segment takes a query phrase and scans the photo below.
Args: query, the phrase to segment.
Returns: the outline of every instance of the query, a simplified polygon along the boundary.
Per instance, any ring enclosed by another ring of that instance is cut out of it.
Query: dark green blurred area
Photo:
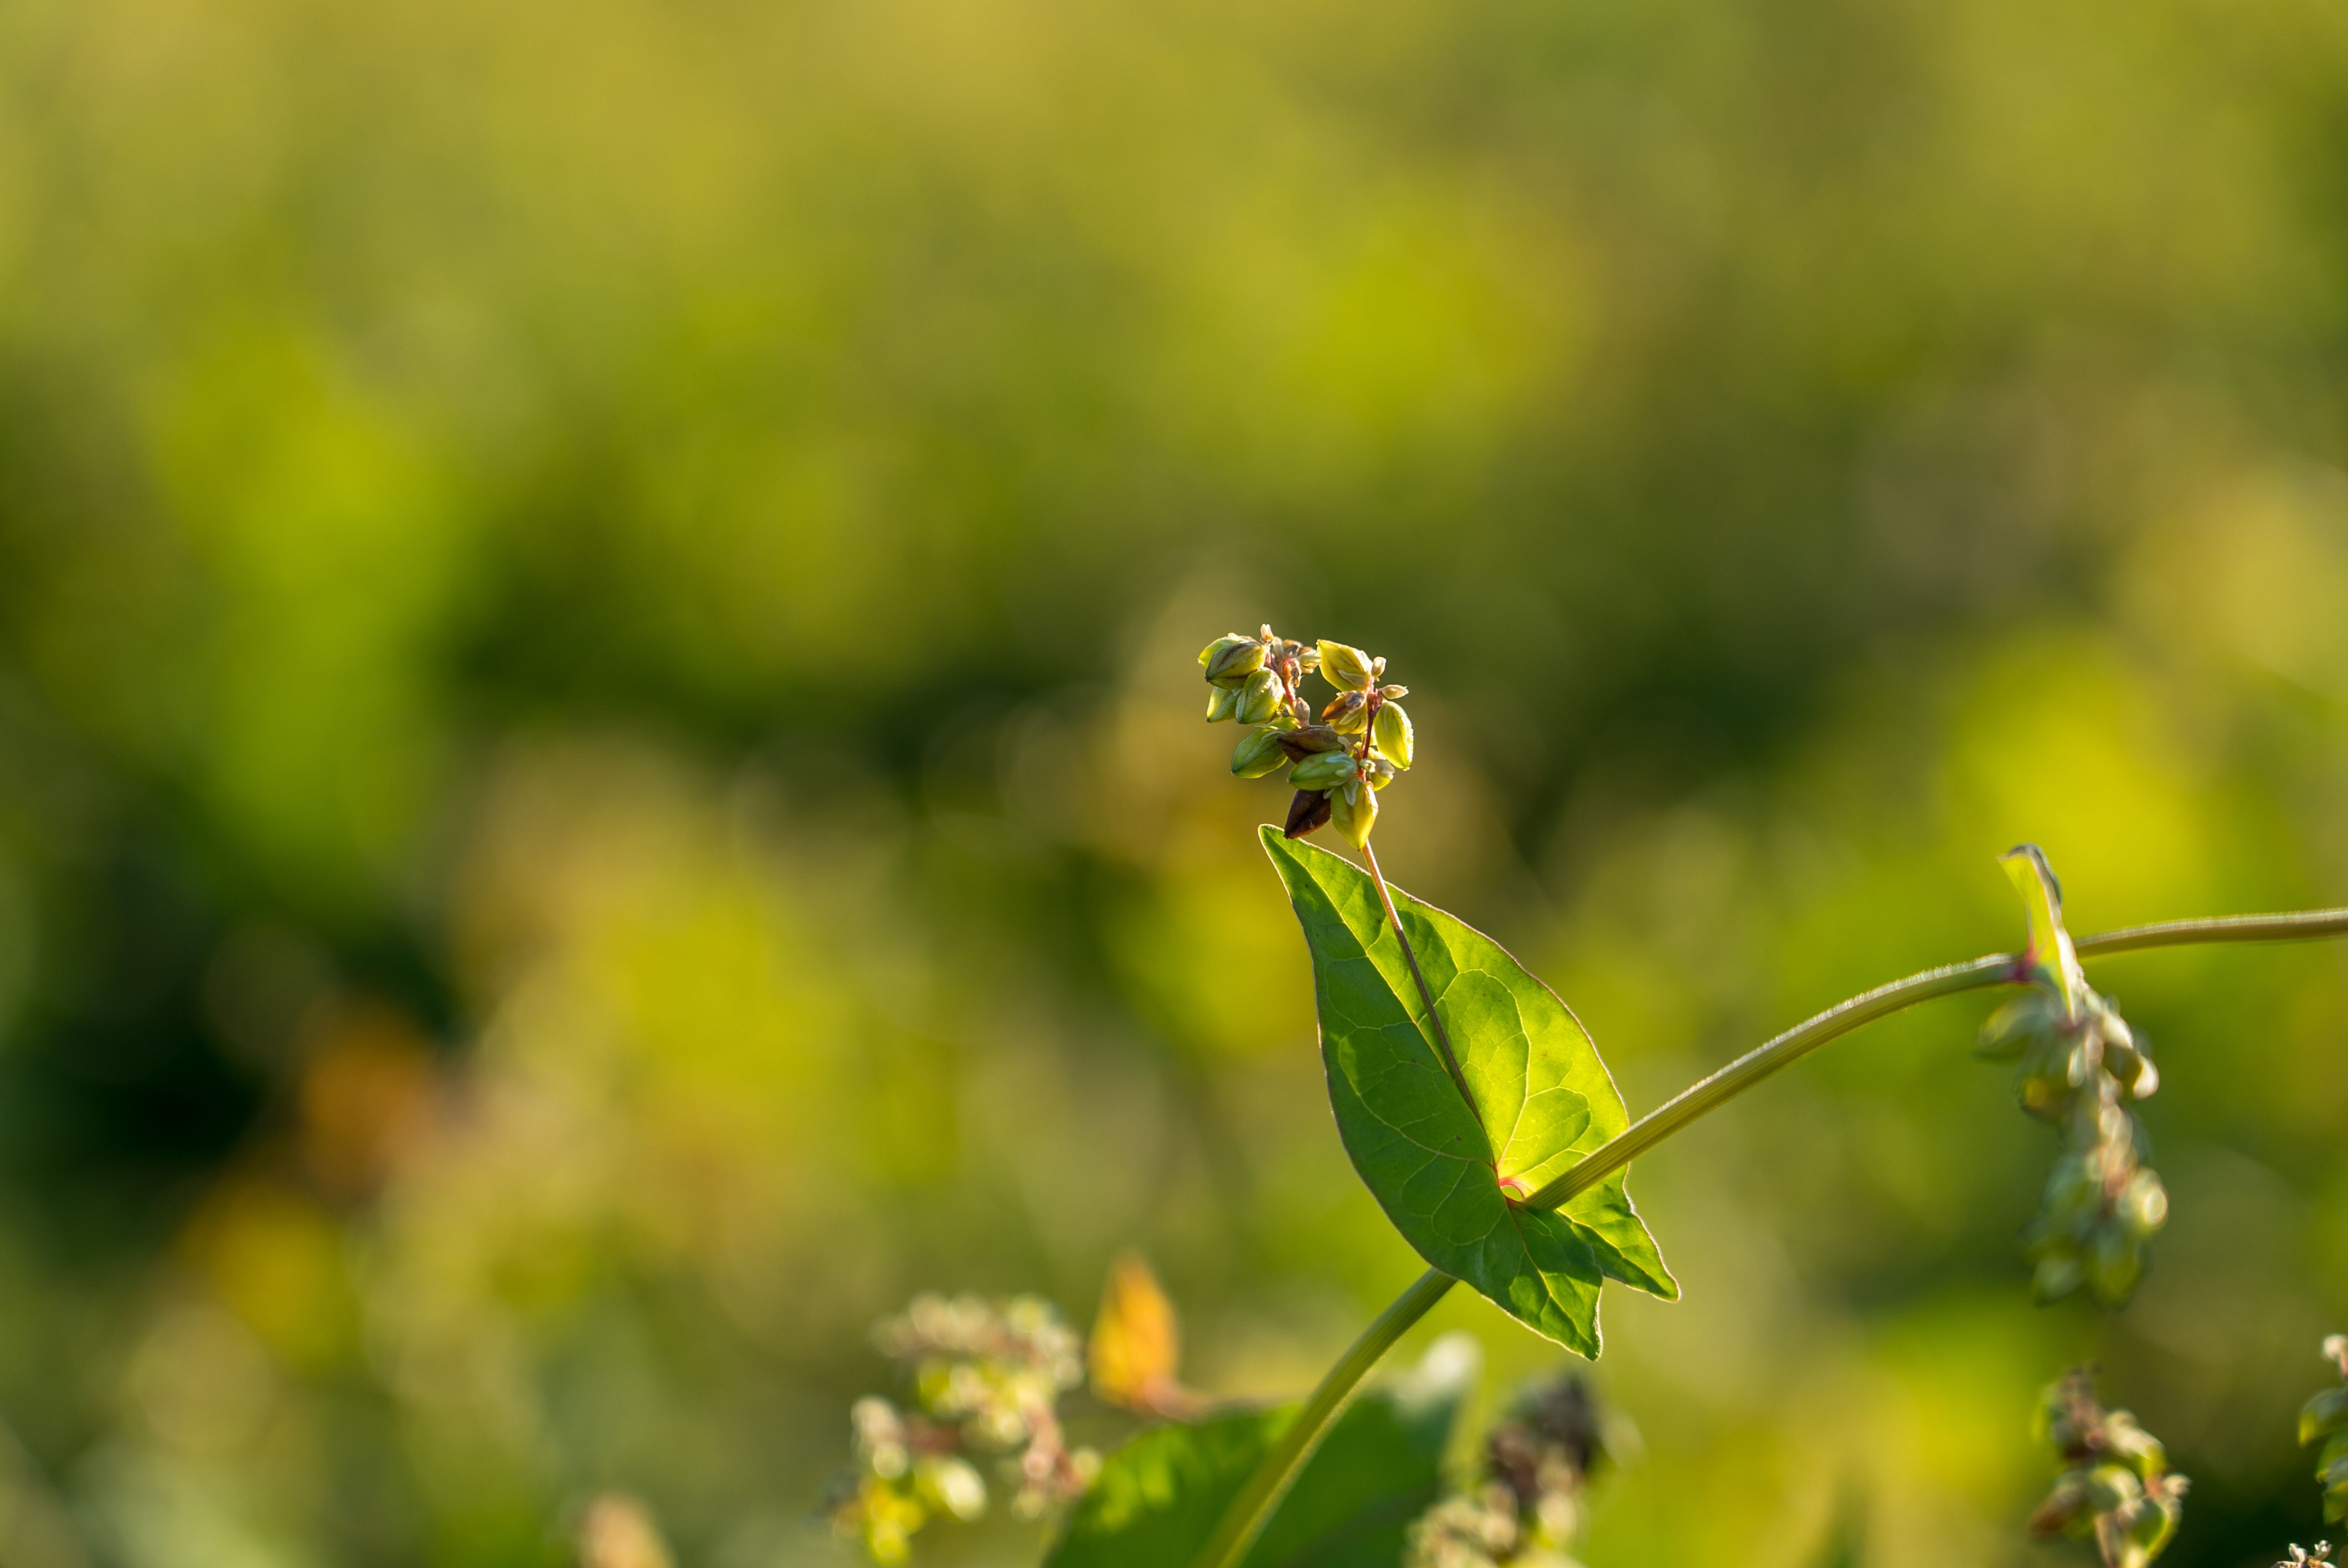
[[[885,1376],[864,1329],[917,1288],[1042,1289],[1086,1317],[1112,1254],[1143,1247],[1189,1312],[1191,1380],[1232,1396],[1300,1389],[1416,1266],[1350,1176],[1321,1098],[1302,944],[1249,832],[1282,797],[1226,778],[1190,654],[1258,621],[1368,646],[1411,685],[1423,764],[1386,798],[1381,856],[1395,879],[1496,933],[1576,1005],[1638,1108],[1847,992],[2017,939],[1998,850],[2044,843],[2080,930],[2192,913],[2348,902],[2348,13],[2289,0],[1902,4],[1054,5],[1047,0],[305,4],[301,0],[28,0],[0,14],[0,1561],[128,1568],[557,1562],[584,1501],[611,1488],[644,1496],[690,1564],[844,1563],[812,1512],[856,1395]],[[2032,1309],[2015,1239],[2054,1144],[1965,1051],[1981,1009],[1949,1003],[1843,1044],[1640,1164],[1634,1187],[1688,1294],[1681,1307],[1611,1296],[1602,1383],[1647,1440],[1599,1512],[1592,1563],[2041,1563],[2017,1527],[2050,1471],[2026,1433],[2037,1386],[2089,1357],[2196,1480],[2174,1564],[2263,1564],[2320,1527],[2290,1419],[2348,1313],[2348,970],[2338,950],[2136,956],[2097,967],[2166,1069],[2147,1117],[2176,1214],[2131,1310]],[[1494,1312],[1455,1299],[1427,1329],[1474,1329],[1498,1387],[1553,1359]],[[937,1562],[1029,1561],[1034,1532],[1004,1523],[941,1545]]]

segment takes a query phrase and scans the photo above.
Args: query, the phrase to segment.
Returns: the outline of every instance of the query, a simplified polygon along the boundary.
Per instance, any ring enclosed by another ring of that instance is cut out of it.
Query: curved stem
[[[1250,1476],[1196,1561],[1218,1568],[1238,1568],[1324,1435],[1358,1390],[1363,1378],[1405,1333],[1429,1311],[1456,1283],[1453,1277],[1430,1268],[1381,1313],[1332,1368]]]
[[[1921,1002],[1974,989],[2028,982],[2028,964],[2020,955],[1997,954],[1920,973],[1864,992],[1807,1020],[1683,1091],[1523,1201],[1522,1206],[1557,1208],[1699,1119],[1835,1038]],[[1301,1411],[1253,1471],[1196,1561],[1197,1568],[1238,1568],[1321,1439],[1378,1360],[1457,1281],[1432,1268],[1385,1309],[1323,1378]],[[2310,939],[2348,935],[2348,907],[2281,914],[2189,919],[2129,927],[2073,940],[2082,958],[2168,946]],[[1402,944],[1455,1081],[1459,1073],[1406,938]],[[1402,925],[1373,856],[1368,863],[1399,938]]]
[[[1995,955],[1926,971],[1853,997],[1787,1030],[1683,1091],[1583,1158],[1576,1165],[1522,1200],[1521,1207],[1558,1208],[1691,1123],[1822,1045],[1869,1022],[1927,1000],[1968,990],[2025,981],[2029,971],[2015,955]]]
[[[2244,942],[2263,942],[2314,939],[2348,934],[2348,907],[2310,911],[2178,920],[2123,928],[2074,940],[2074,948],[2082,958],[2171,946]]]

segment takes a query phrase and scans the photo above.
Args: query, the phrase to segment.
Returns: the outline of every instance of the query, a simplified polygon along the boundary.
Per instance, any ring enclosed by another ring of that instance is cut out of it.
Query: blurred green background
[[[1142,1247],[1189,1314],[1191,1380],[1231,1396],[1300,1389],[1417,1266],[1349,1174],[1319,1087],[1303,948],[1250,831],[1283,796],[1226,778],[1191,653],[1258,621],[1368,646],[1413,688],[1422,765],[1385,800],[1387,870],[1504,939],[1577,1006],[1637,1109],[1842,994],[2017,938],[1997,851],[2034,836],[2065,876],[2075,926],[2348,900],[2348,15],[2320,0],[15,0],[0,17],[0,1560],[31,1568],[236,1568],[561,1562],[580,1507],[607,1487],[644,1496],[689,1565],[842,1563],[814,1510],[854,1396],[885,1378],[865,1328],[918,1288],[1042,1289],[1086,1319],[1111,1255]],[[1982,1565],[2078,1560],[2017,1539],[2049,1467],[2026,1433],[2036,1388],[2090,1356],[2196,1480],[2174,1564],[2264,1564],[2320,1524],[2290,1419],[2348,1310],[2348,955],[2307,949],[2138,955],[2097,967],[2168,1069],[2147,1118],[2176,1206],[2148,1286],[2125,1316],[2030,1307],[2016,1237],[2055,1145],[1966,1049],[1985,1003],[1945,1002],[1839,1046],[1640,1163],[1633,1182],[1688,1299],[1611,1296],[1601,1382],[1645,1435],[1601,1506],[1592,1563]],[[1474,1300],[1452,1299],[1421,1333],[1473,1329],[1497,1389],[1560,1358]],[[1006,1522],[932,1543],[944,1563],[1030,1562],[1035,1532]]]

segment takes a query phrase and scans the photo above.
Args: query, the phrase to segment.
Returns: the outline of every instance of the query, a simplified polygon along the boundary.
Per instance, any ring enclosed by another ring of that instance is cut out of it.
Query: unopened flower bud
[[[1281,744],[1282,732],[1270,725],[1250,731],[1237,744],[1231,762],[1231,772],[1237,777],[1256,778],[1266,776],[1287,764],[1288,758]]]
[[[1286,837],[1292,839],[1303,837],[1331,821],[1332,806],[1326,792],[1300,790],[1292,799],[1283,831]]]
[[[1244,724],[1262,724],[1280,712],[1283,705],[1284,688],[1277,676],[1268,669],[1259,669],[1249,676],[1241,692],[1237,715],[1238,722]]]
[[[2096,1300],[2110,1307],[2122,1305],[2132,1296],[2143,1276],[2145,1257],[2142,1245],[2116,1225],[2099,1229],[2087,1248],[2085,1261],[2086,1283]]]
[[[1414,727],[1405,710],[1395,702],[1387,701],[1378,709],[1375,723],[1375,743],[1379,752],[1398,770],[1406,770],[1412,765],[1415,743]]]
[[[2057,1005],[2048,994],[2034,988],[1997,1009],[1982,1025],[1976,1054],[1990,1060],[2010,1061],[2018,1059],[2029,1046],[2050,1032],[2059,1018]]]
[[[1330,792],[1331,821],[1344,837],[1357,848],[1365,846],[1373,830],[1379,808],[1375,788],[1365,781],[1355,779]]]
[[[1233,687],[1217,686],[1211,689],[1206,715],[1207,721],[1211,723],[1233,719],[1237,716],[1241,700],[1241,692]]]
[[[1232,634],[1218,640],[1201,652],[1200,661],[1207,680],[1219,686],[1237,686],[1263,667],[1265,661],[1265,646],[1260,640]]]
[[[1370,723],[1367,695],[1365,691],[1341,691],[1323,710],[1321,716],[1324,723],[1343,734],[1360,734]]]
[[[2037,1258],[2033,1277],[2034,1298],[2043,1305],[2063,1299],[2077,1290],[2086,1278],[2085,1266],[2074,1245],[2065,1239],[2053,1245]]]
[[[985,1511],[987,1497],[985,1483],[976,1469],[959,1456],[938,1456],[922,1460],[916,1477],[922,1497],[942,1512],[965,1522],[979,1518]]]
[[[2133,1238],[2140,1241],[2149,1237],[2164,1226],[2168,1212],[2168,1201],[2164,1185],[2156,1173],[2148,1169],[2139,1169],[2131,1178],[2116,1206],[2116,1217]]]
[[[1332,685],[1340,689],[1366,692],[1375,681],[1374,661],[1359,649],[1322,639],[1317,647],[1320,672]]]
[[[1397,774],[1394,765],[1381,758],[1373,758],[1365,775],[1375,788],[1382,790],[1388,786]]]
[[[1337,751],[1314,753],[1297,764],[1290,776],[1290,782],[1300,789],[1326,789],[1356,777],[1357,765],[1351,753]]]

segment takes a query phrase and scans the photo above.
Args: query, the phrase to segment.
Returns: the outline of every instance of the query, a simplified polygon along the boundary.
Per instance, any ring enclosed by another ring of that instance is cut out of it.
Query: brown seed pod
[[[1301,790],[1293,797],[1283,831],[1286,837],[1294,839],[1306,835],[1330,822],[1332,806],[1326,792]]]

